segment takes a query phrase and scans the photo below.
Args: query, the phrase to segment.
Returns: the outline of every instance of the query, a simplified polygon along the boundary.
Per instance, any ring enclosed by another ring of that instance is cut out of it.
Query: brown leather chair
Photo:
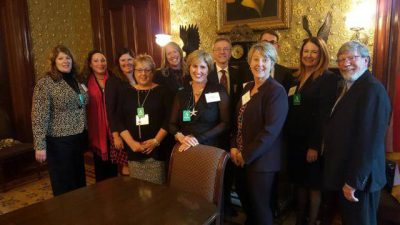
[[[180,144],[176,144],[172,152],[169,167],[168,182],[170,186],[182,190],[200,195],[210,202],[214,203],[217,206],[218,214],[215,220],[216,224],[221,224],[223,182],[223,176],[226,164],[229,157],[228,153],[221,149],[215,147],[200,145],[191,148],[183,152],[178,151]]]

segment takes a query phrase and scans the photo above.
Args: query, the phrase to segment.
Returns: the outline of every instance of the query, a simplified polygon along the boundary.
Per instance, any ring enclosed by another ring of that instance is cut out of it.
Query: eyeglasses
[[[228,52],[232,49],[230,48],[216,48],[212,50],[215,52]]]
[[[341,58],[339,58],[335,61],[339,64],[342,64],[346,62],[347,60],[351,62],[353,62],[358,58],[363,56],[361,56],[355,55],[357,56],[352,56]]]
[[[153,70],[149,69],[135,69],[136,72],[141,73],[143,72],[146,73],[146,74],[151,72]]]
[[[269,43],[273,45],[277,44],[278,42],[274,40],[269,40],[271,41],[267,40],[262,40],[262,42]]]

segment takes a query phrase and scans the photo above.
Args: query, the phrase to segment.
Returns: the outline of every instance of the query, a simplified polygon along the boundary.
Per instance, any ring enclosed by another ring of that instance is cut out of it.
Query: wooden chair
[[[216,224],[222,224],[222,205],[223,183],[223,177],[226,164],[229,157],[228,153],[221,149],[215,147],[200,145],[191,148],[183,152],[178,151],[180,144],[176,144],[172,152],[169,167],[168,182],[170,186],[182,190],[200,195],[210,202],[214,203],[217,207],[218,213],[215,219]]]

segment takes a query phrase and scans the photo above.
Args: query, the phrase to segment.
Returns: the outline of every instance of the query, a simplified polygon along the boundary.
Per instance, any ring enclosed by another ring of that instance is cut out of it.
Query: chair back
[[[221,212],[221,208],[223,188],[223,180],[225,167],[229,156],[226,151],[215,147],[203,145],[198,145],[183,152],[178,151],[180,144],[176,144],[172,152],[169,167],[168,182],[170,186],[188,192],[197,194],[203,197],[210,202],[214,203],[217,207],[219,212]]]

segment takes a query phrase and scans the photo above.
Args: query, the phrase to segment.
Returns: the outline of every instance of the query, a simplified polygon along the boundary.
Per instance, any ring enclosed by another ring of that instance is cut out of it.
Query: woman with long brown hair
[[[117,51],[117,55],[115,65],[116,65],[113,71],[116,76],[111,76],[106,84],[105,91],[105,101],[108,121],[110,130],[113,138],[114,148],[111,149],[110,156],[112,162],[118,164],[122,175],[129,175],[128,160],[127,152],[124,148],[123,140],[120,136],[118,129],[118,125],[119,119],[117,114],[117,110],[122,101],[121,97],[128,89],[136,84],[134,77],[134,61],[135,53],[130,49],[126,48],[122,48]]]
[[[316,37],[312,37],[304,40],[300,53],[300,69],[296,73],[296,79],[289,91],[289,111],[286,124],[286,130],[288,141],[288,160],[289,174],[296,187],[297,207],[297,225],[307,224],[314,225],[317,219],[321,198],[321,193],[320,189],[321,181],[321,173],[322,167],[320,158],[321,154],[322,136],[324,123],[329,116],[335,100],[337,92],[337,84],[339,77],[328,70],[329,59],[329,55],[326,43],[320,38]],[[306,207],[309,202],[309,210],[308,222],[305,215]]]
[[[83,75],[87,80],[88,93],[89,97],[89,102],[87,106],[88,134],[89,138],[89,148],[93,153],[95,168],[95,173],[96,181],[98,182],[118,175],[118,170],[117,165],[112,163],[110,159],[112,148],[116,147],[110,131],[107,116],[105,100],[105,88],[111,75],[111,74],[108,70],[106,57],[100,50],[93,50],[88,53],[83,71]]]

